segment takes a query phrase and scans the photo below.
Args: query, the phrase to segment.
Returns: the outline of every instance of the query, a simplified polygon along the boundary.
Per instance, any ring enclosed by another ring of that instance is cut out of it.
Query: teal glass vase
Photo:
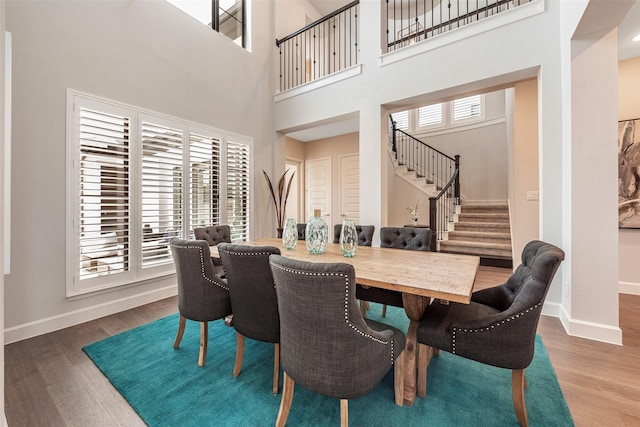
[[[282,239],[283,245],[285,249],[290,250],[294,250],[296,247],[298,238],[297,227],[297,222],[295,218],[287,218],[283,232]]]
[[[344,257],[353,257],[355,256],[358,244],[358,233],[355,224],[354,220],[349,219],[345,219],[343,222],[340,235],[340,248],[341,252]]]
[[[320,209],[314,210],[314,215],[307,223],[305,231],[305,240],[308,251],[313,254],[321,254],[325,252],[328,239],[328,227],[324,219],[320,215]]]

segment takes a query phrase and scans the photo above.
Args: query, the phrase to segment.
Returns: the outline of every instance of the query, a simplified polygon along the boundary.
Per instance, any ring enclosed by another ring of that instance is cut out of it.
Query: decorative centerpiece
[[[263,173],[272,196],[273,201],[276,212],[277,226],[277,237],[281,239],[283,231],[283,226],[287,200],[295,172],[292,173],[287,183],[285,183],[285,177],[289,170],[287,169],[281,177],[278,183],[278,196],[276,199],[276,193],[271,181],[267,174],[263,169]]]
[[[321,254],[325,252],[326,247],[328,240],[328,227],[324,219],[320,215],[320,209],[314,209],[314,215],[307,223],[305,231],[305,240],[308,251],[313,254]]]
[[[409,212],[411,216],[414,226],[418,226],[419,217],[419,213],[420,199],[418,199],[416,203],[415,208],[407,207],[407,209]]]
[[[358,233],[355,224],[354,220],[350,219],[345,219],[342,225],[340,237],[340,247],[342,255],[346,257],[353,257],[355,256],[358,244]]]

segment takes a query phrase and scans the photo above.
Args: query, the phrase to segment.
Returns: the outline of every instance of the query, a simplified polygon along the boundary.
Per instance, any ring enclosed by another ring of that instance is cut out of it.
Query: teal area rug
[[[274,425],[282,394],[272,395],[273,345],[246,339],[242,373],[235,379],[232,374],[235,355],[235,331],[221,320],[210,323],[208,355],[205,367],[198,367],[199,327],[196,322],[189,322],[180,348],[174,351],[173,344],[178,325],[178,315],[175,314],[84,347],[86,353],[149,426],[257,426]],[[440,356],[433,358],[429,366],[427,395],[425,399],[417,398],[413,406],[398,407],[394,404],[393,369],[371,394],[349,401],[349,420],[351,426],[518,426],[511,396],[511,372],[471,361],[442,352]],[[573,426],[573,422],[542,341],[538,335],[534,360],[526,372],[528,385],[525,395],[530,426]],[[340,422],[339,401],[312,393],[297,385],[287,425],[293,426],[337,426]],[[381,317],[381,306],[373,303],[368,317],[392,324],[407,331],[408,321],[402,309],[389,307],[386,319]]]

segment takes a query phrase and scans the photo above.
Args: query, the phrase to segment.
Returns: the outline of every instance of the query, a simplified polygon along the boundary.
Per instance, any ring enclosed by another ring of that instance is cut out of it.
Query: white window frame
[[[182,228],[178,233],[188,238],[192,235],[190,193],[191,178],[190,161],[191,133],[220,140],[219,189],[219,212],[220,224],[228,224],[227,202],[226,157],[228,140],[247,145],[249,160],[249,214],[247,220],[247,235],[249,235],[253,222],[252,210],[253,202],[253,138],[224,131],[73,90],[67,89],[67,196],[66,271],[67,277],[66,295],[70,297],[175,274],[175,267],[169,251],[168,260],[158,265],[142,268],[143,221],[142,210],[142,123],[145,121],[182,130],[182,170],[186,175],[182,175]],[[129,148],[129,215],[127,228],[129,243],[129,267],[127,271],[80,279],[81,264],[80,249],[80,189],[79,152],[80,142],[78,130],[80,124],[79,120],[81,108],[87,108],[106,113],[121,115],[130,119]]]
[[[471,123],[479,122],[485,120],[485,98],[484,93],[480,95],[475,95],[456,99],[449,102],[450,119],[449,122],[451,127],[456,126],[465,125]],[[457,119],[455,117],[456,102],[460,101],[465,100],[473,97],[478,97],[480,104],[480,114]]]

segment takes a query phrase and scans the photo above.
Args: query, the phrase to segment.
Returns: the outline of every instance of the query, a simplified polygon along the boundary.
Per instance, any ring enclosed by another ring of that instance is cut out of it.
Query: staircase
[[[439,151],[396,127],[396,123],[390,114],[388,131],[389,139],[389,155],[395,167],[395,174],[429,196],[429,226],[432,231],[433,239],[430,244],[432,251],[474,255],[480,256],[482,265],[512,267],[512,250],[510,230],[509,210],[507,204],[460,203],[462,199],[459,182],[459,156],[452,157]]]
[[[510,231],[509,210],[506,204],[475,204],[463,204],[459,206],[458,221],[453,224],[453,231],[448,232],[448,240],[439,241],[439,251],[444,252],[476,255],[481,257],[481,264],[495,266],[512,267],[512,248]]]

